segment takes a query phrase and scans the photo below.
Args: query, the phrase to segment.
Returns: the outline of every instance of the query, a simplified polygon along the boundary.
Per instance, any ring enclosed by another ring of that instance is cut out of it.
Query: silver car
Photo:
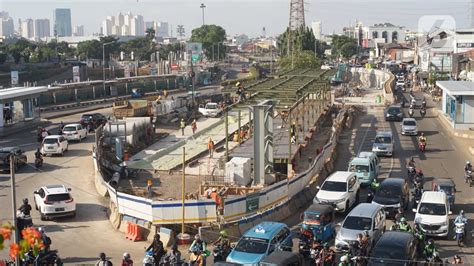
[[[413,118],[404,118],[401,123],[401,134],[404,135],[414,135],[414,136],[418,135],[417,127],[417,123],[415,119]]]
[[[357,240],[357,235],[361,234],[365,231],[369,232],[371,242],[370,249],[375,244],[386,229],[386,218],[385,213],[382,207],[374,204],[366,203],[361,203],[354,208],[346,217],[337,233],[335,242],[336,246],[336,249],[341,250],[349,247],[350,243]]]
[[[393,154],[393,136],[391,132],[377,132],[373,144],[372,152],[379,156],[385,155],[386,156],[390,156],[390,158]]]

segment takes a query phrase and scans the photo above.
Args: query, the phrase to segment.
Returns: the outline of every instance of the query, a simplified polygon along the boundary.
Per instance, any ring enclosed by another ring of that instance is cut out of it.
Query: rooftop
[[[8,100],[12,99],[26,96],[39,94],[48,90],[48,87],[44,86],[40,86],[42,87],[17,87],[5,89],[1,89],[0,92],[0,102],[4,100]]]
[[[349,176],[354,174],[353,172],[343,171],[337,171],[335,172],[327,178],[327,180],[334,181],[346,182]]]
[[[458,95],[467,95],[474,96],[474,82],[470,81],[438,81],[437,80],[436,85],[448,94],[453,96]]]

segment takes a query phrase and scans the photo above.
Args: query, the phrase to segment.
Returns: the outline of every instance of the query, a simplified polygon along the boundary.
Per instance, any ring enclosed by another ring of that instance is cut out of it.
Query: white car
[[[412,211],[416,212],[415,219],[415,223],[419,224],[421,228],[425,234],[431,236],[448,237],[449,231],[449,215],[452,214],[450,210],[450,206],[447,197],[446,193],[441,191],[425,191],[417,207]]]
[[[417,123],[416,119],[412,118],[404,118],[400,124],[401,126],[401,134],[404,135],[414,135],[414,136],[418,135],[417,127]]]
[[[355,173],[346,171],[336,171],[327,178],[321,187],[317,187],[319,190],[314,199],[315,203],[329,204],[333,206],[336,210],[340,212],[344,212],[349,211],[350,208],[359,201],[359,195],[360,183]]]
[[[391,132],[377,132],[375,138],[373,142],[372,152],[379,156],[383,155],[388,156],[393,156],[393,146],[394,148],[393,141],[393,136]]]
[[[68,125],[64,126],[62,132],[63,132],[63,136],[69,141],[74,140],[81,141],[87,137],[87,129],[85,128],[80,124],[66,124]]]
[[[75,217],[76,213],[76,204],[70,193],[71,189],[63,185],[47,185],[49,186],[44,186],[34,192],[34,201],[36,210],[38,210],[40,214],[41,220],[44,220],[51,217]]]
[[[219,107],[217,103],[208,103],[204,106],[201,105],[198,109],[199,113],[206,117],[217,117],[221,115],[222,111]]]
[[[68,150],[68,142],[65,138],[64,136],[58,135],[52,135],[44,138],[42,144],[41,153],[45,155],[51,155],[58,154],[62,156],[64,152]]]

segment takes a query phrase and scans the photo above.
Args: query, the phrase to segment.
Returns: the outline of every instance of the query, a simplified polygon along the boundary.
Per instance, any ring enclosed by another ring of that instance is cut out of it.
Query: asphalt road
[[[454,232],[452,222],[461,208],[465,211],[470,221],[466,231],[471,232],[474,214],[473,195],[471,189],[463,181],[463,168],[466,160],[472,160],[472,156],[467,152],[468,142],[451,136],[449,132],[437,118],[437,111],[433,108],[429,109],[426,117],[421,119],[418,108],[415,112],[415,118],[417,119],[419,132],[423,132],[427,138],[427,149],[425,153],[421,153],[418,149],[417,140],[415,136],[402,136],[399,122],[385,122],[383,115],[384,108],[379,107],[368,107],[365,114],[358,117],[353,126],[353,130],[345,132],[341,140],[341,144],[339,148],[336,170],[346,170],[348,162],[361,151],[370,151],[372,147],[372,142],[377,131],[392,131],[395,142],[394,154],[393,158],[382,158],[382,178],[406,177],[407,170],[406,165],[409,159],[413,156],[417,164],[417,167],[422,169],[428,182],[434,177],[445,178],[451,178],[455,181],[457,189],[456,202],[451,219],[450,235],[449,240],[434,238],[435,242],[438,247],[442,258],[451,258],[455,253],[460,255],[474,264],[473,248],[468,246],[473,244],[472,237],[467,237],[468,247],[459,248],[452,239]],[[413,224],[414,214],[410,207],[406,214],[408,220]],[[361,200],[366,199],[367,190],[362,190]],[[418,93],[417,98],[421,99],[422,95]],[[391,221],[386,225],[389,229]],[[407,108],[405,112],[407,118]],[[340,221],[344,217],[339,217]]]

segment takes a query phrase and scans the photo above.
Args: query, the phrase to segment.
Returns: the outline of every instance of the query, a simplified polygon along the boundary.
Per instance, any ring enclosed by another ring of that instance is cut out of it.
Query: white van
[[[415,223],[419,224],[421,228],[425,233],[426,235],[433,236],[447,237],[449,233],[449,215],[451,214],[450,207],[446,193],[439,191],[425,191],[416,209],[412,210],[416,212],[415,219]]]

